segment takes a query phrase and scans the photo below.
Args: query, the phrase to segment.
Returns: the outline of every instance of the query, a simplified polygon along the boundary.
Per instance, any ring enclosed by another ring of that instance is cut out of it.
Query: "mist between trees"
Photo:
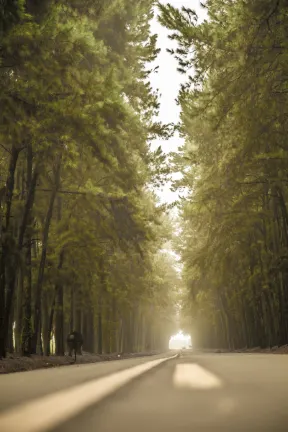
[[[170,177],[166,158],[160,148],[152,153],[149,144],[155,137],[167,139],[173,131],[173,125],[165,125],[155,121],[159,107],[158,95],[149,85],[149,63],[157,57],[156,36],[150,34],[149,23],[153,15],[153,1],[110,0],[34,1],[19,0],[14,2],[1,2],[0,11],[0,231],[0,358],[13,351],[27,355],[51,351],[51,340],[55,340],[56,355],[64,355],[67,334],[74,329],[83,333],[85,350],[92,352],[138,351],[167,349],[170,335],[175,331],[175,304],[180,281],[171,256],[161,250],[171,238],[172,227],[165,206],[160,206],[150,187],[158,187]]]

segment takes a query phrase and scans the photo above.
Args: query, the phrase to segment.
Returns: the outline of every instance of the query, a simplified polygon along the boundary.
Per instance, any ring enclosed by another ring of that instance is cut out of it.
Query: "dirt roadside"
[[[66,366],[75,364],[73,359],[67,355],[68,356],[53,356],[55,355],[47,356],[33,355],[30,357],[25,357],[14,355],[9,355],[8,353],[7,358],[0,360],[0,375],[10,373],[28,371],[38,369]],[[153,352],[133,353],[117,353],[97,355],[84,352],[82,356],[77,356],[76,364],[84,364],[101,362],[106,361],[120,360],[132,358],[149,356],[161,354],[158,350]]]
[[[253,353],[274,354],[288,354],[288,345],[284,345],[282,346],[276,346],[269,348],[261,349],[260,347],[237,349],[236,350],[220,349],[209,350],[210,352],[219,353]]]
[[[65,356],[53,356],[55,355],[47,356],[33,355],[30,357],[23,357],[15,354],[11,355],[7,354],[7,358],[0,360],[0,375],[10,373],[28,371],[38,369],[50,368],[63,366],[67,366],[75,364],[73,359],[67,355]],[[98,355],[84,352],[82,356],[77,356],[76,364],[84,364],[126,359],[140,357],[151,356],[161,354],[163,353],[159,351],[152,351],[154,352],[131,353],[115,353]],[[229,353],[245,353],[282,354],[288,354],[288,344],[280,347],[275,346],[271,348],[262,349],[259,347],[250,348],[250,349],[245,348],[236,350],[220,349],[208,349],[200,350],[198,351],[222,354]]]

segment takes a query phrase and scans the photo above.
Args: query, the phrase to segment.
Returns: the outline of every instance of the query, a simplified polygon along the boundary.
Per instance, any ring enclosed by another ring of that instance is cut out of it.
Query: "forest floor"
[[[63,356],[57,356],[53,355],[49,356],[33,355],[30,357],[25,357],[15,354],[8,354],[5,359],[0,360],[0,374],[4,374],[16,372],[27,371],[38,369],[66,366],[75,364],[74,359],[67,355]],[[100,355],[83,352],[83,355],[77,355],[76,364],[83,364],[117,360],[156,355],[161,353],[158,351],[152,351],[154,352],[131,353],[118,353],[104,354]]]

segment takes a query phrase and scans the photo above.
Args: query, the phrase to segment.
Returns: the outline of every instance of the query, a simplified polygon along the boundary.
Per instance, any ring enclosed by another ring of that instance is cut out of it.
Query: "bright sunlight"
[[[169,349],[178,349],[187,348],[191,347],[191,336],[189,335],[184,335],[182,331],[181,331],[171,337],[169,341]]]

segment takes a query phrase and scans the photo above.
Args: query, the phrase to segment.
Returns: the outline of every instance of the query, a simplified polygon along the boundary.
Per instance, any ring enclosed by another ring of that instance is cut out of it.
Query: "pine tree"
[[[153,92],[149,82],[150,71],[146,66],[157,57],[156,37],[150,34],[149,23],[152,16],[153,2],[122,0],[92,2],[75,2],[20,2],[12,15],[5,12],[6,25],[1,42],[0,121],[1,181],[0,207],[1,215],[0,310],[0,357],[13,349],[21,350],[22,354],[51,353],[51,338],[55,337],[57,355],[64,355],[66,334],[75,329],[83,333],[89,351],[140,350],[147,346],[158,349],[173,324],[159,325],[162,318],[172,307],[173,297],[162,306],[158,298],[174,289],[171,285],[157,282],[158,269],[153,265],[168,235],[167,230],[161,231],[164,211],[149,191],[149,186],[163,182],[163,177],[170,174],[163,153],[150,151],[150,141],[154,136],[167,137],[173,132],[173,126],[157,123],[158,95]],[[151,313],[151,306],[159,311],[158,323],[145,336],[144,327]],[[13,322],[16,322],[16,348],[12,337]],[[153,293],[149,273],[155,272]],[[131,265],[130,277],[124,276]]]
[[[195,346],[234,348],[257,346],[264,347],[287,343],[287,218],[286,151],[285,147],[286,119],[285,115],[287,54],[287,6],[285,2],[233,2],[233,6],[225,0],[208,0],[206,4],[209,20],[198,24],[196,13],[187,9],[178,10],[170,6],[160,6],[162,23],[172,32],[171,38],[177,41],[179,47],[172,53],[179,60],[179,69],[188,77],[178,97],[182,109],[180,130],[186,140],[181,154],[174,158],[175,168],[182,170],[183,178],[176,186],[188,189],[188,199],[182,204],[183,238],[179,246],[184,264],[184,276],[187,288],[186,313],[192,317],[188,322],[195,334]]]

